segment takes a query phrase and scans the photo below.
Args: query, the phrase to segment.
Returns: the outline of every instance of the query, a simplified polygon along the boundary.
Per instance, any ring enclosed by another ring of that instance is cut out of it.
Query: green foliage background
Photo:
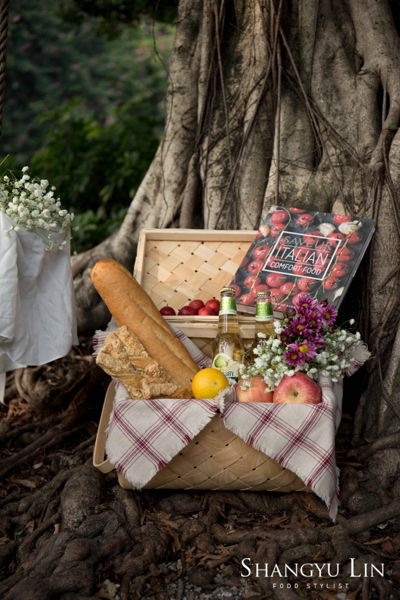
[[[3,167],[19,170],[26,164],[30,165],[32,174],[49,180],[56,188],[64,206],[76,213],[76,224],[81,228],[74,235],[78,252],[90,248],[118,229],[132,198],[154,155],[163,131],[165,117],[164,100],[166,91],[168,62],[172,51],[174,28],[170,23],[151,20],[150,16],[155,9],[155,3],[138,0],[125,3],[116,3],[112,0],[63,0],[48,0],[44,3],[33,3],[29,0],[16,0],[11,3],[6,72],[6,98],[3,110],[3,133],[0,150],[0,156],[10,155]],[[164,21],[173,19],[174,2],[166,2],[160,14]]]

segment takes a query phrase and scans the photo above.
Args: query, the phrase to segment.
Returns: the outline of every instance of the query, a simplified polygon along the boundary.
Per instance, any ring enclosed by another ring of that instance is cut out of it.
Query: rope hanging
[[[2,0],[0,10],[0,138],[1,140],[2,128],[2,113],[4,101],[5,81],[6,53],[8,25],[9,0]]]

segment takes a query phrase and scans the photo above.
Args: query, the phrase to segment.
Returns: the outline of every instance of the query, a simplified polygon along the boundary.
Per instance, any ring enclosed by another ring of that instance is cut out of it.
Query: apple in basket
[[[300,372],[296,372],[293,376],[284,376],[280,383],[275,389],[273,395],[273,403],[279,403],[316,404],[322,402],[322,396],[321,389],[314,380],[304,373]]]
[[[160,313],[164,316],[174,316],[176,315],[176,311],[171,307],[169,306],[165,306],[160,309]]]
[[[239,402],[273,402],[273,392],[265,392],[267,385],[260,376],[256,376],[247,379],[239,381],[236,387],[236,392],[237,398]],[[251,386],[243,390],[241,386],[245,381],[251,381]]]

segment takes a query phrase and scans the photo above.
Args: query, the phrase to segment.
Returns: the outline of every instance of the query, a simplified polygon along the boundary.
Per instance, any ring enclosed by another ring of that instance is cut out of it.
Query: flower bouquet
[[[296,374],[300,372],[317,381],[321,376],[329,377],[334,384],[344,377],[353,374],[370,355],[365,345],[361,340],[359,332],[353,333],[347,329],[335,326],[337,312],[327,300],[318,301],[311,297],[305,295],[298,297],[294,308],[284,314],[281,321],[275,321],[275,337],[267,338],[266,334],[259,333],[259,344],[253,349],[254,360],[247,364],[241,366],[241,390],[251,388],[254,378],[262,379],[265,384],[265,392],[275,392],[270,401],[279,401],[277,397],[278,388],[282,387],[288,378],[302,379]],[[302,402],[301,398],[286,401]],[[349,325],[354,325],[354,319],[350,319]],[[320,401],[321,396],[313,401]]]
[[[25,166],[22,170],[23,174],[20,180],[13,176],[4,175],[0,180],[0,211],[5,217],[5,224],[2,233],[8,238],[13,231],[17,232],[22,228],[39,235],[45,245],[46,251],[55,248],[62,250],[67,246],[71,223],[75,215],[62,208],[60,199],[54,197],[55,186],[49,187],[49,181],[42,179],[32,179],[28,173],[29,167]]]

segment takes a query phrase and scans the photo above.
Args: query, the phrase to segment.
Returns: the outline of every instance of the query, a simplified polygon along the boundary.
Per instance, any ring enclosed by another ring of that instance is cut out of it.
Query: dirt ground
[[[300,493],[284,494],[263,492],[127,491],[119,486],[115,470],[105,476],[92,467],[92,455],[102,403],[109,378],[93,363],[89,339],[82,339],[67,357],[41,367],[22,369],[7,375],[6,406],[0,407],[0,596],[6,600],[71,600],[98,599],[131,600],[141,598],[164,600],[235,598],[320,599],[359,600],[400,598],[400,433],[355,449],[350,442],[352,421],[349,415],[344,416],[337,440],[337,463],[341,470],[341,506],[336,524],[331,523],[325,505],[315,495]],[[268,562],[269,573],[262,571]],[[297,568],[298,576],[290,574]]]

